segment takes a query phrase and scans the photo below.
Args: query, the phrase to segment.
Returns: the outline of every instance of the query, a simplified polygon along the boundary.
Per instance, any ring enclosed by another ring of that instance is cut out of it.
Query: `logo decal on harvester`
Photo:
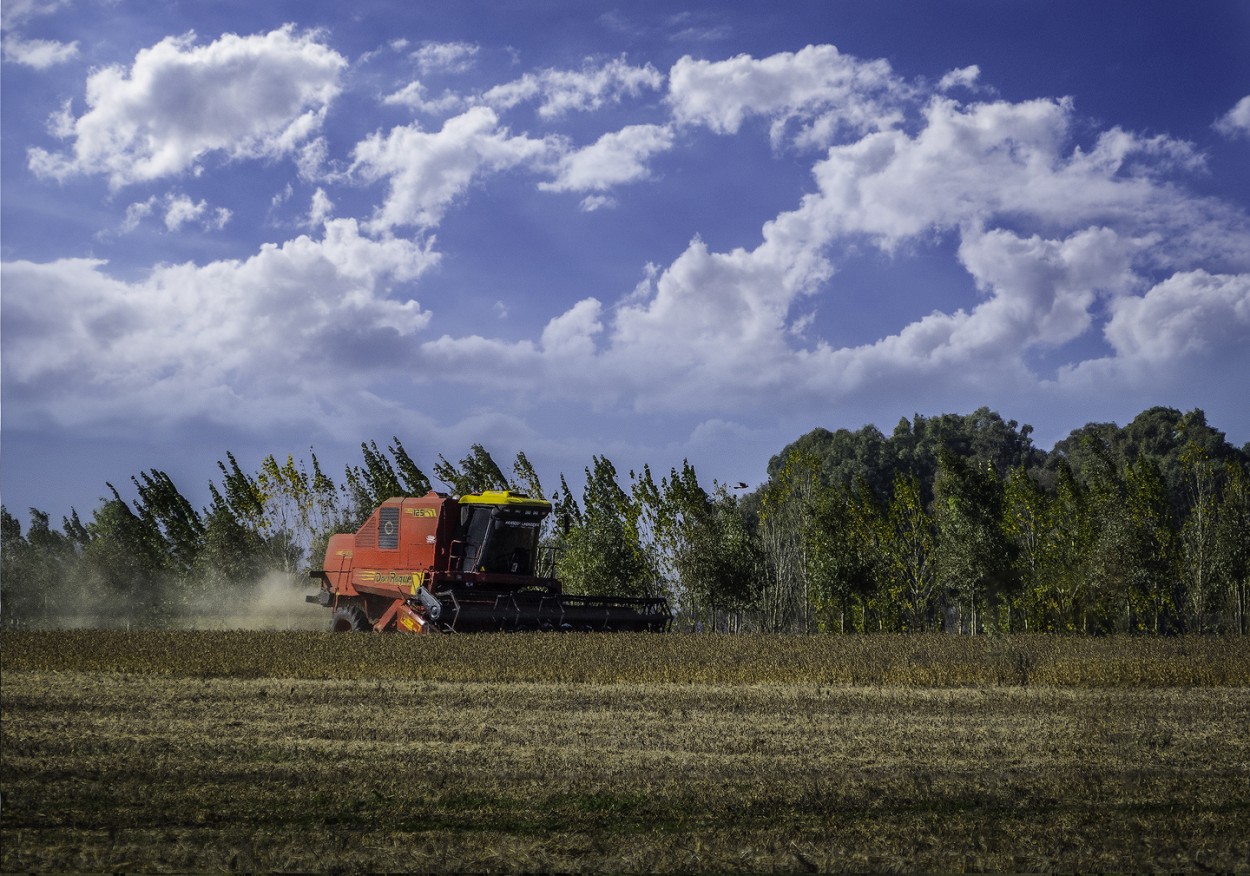
[[[411,515],[418,518],[432,518],[437,517],[437,510],[433,508],[410,508],[405,511]]]
[[[387,584],[411,585],[415,576],[411,573],[387,572],[372,570],[360,570],[358,574],[360,582],[369,582]]]

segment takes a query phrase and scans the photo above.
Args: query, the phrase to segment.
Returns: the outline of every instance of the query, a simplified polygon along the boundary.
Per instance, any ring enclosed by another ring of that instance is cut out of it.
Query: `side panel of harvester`
[[[340,604],[359,606],[361,619],[375,618],[387,604],[416,595],[418,587],[435,571],[446,570],[449,564],[449,553],[458,519],[458,503],[444,495],[432,492],[422,497],[388,499],[375,510],[355,534],[335,534],[329,540],[323,569],[313,574],[322,580],[322,592],[309,600],[337,608]]]
[[[352,554],[344,570],[349,570],[347,588],[341,591],[345,596],[353,592],[387,595],[401,591],[411,593],[414,574],[447,569],[448,553],[457,517],[456,501],[432,492],[423,497],[386,500],[368,519],[354,536],[343,536],[352,543],[343,547]]]

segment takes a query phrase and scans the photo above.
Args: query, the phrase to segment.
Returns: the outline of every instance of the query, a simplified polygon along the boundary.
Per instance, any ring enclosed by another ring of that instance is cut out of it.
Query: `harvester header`
[[[552,510],[549,502],[512,491],[490,491],[454,497],[432,491],[421,497],[398,497],[385,500],[354,534],[331,535],[322,568],[310,574],[321,583],[319,593],[306,598],[331,609],[331,630],[396,630],[413,633],[505,630],[664,631],[671,625],[671,612],[663,597],[565,595],[555,575],[554,549],[541,544],[542,523]]]

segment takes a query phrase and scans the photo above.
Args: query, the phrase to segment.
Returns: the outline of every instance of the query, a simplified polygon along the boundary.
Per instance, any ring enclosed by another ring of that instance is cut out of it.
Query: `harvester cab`
[[[322,568],[309,573],[321,583],[319,592],[306,598],[330,609],[332,631],[393,630],[413,633],[505,630],[614,631],[666,631],[672,623],[666,599],[655,597],[565,595],[555,575],[554,550],[541,544],[543,522],[552,510],[549,502],[509,491],[489,491],[456,497],[431,491],[422,497],[391,498],[382,503],[355,533],[331,536]]]
[[[460,519],[457,539],[453,544],[453,557],[462,572],[499,573],[522,576],[533,576],[538,555],[542,522],[551,509],[549,503],[506,492],[462,496],[459,501]]]

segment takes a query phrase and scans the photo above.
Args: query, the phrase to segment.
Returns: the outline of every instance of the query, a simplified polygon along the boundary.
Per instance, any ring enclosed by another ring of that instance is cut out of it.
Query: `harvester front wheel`
[[[354,632],[370,630],[371,626],[365,613],[358,605],[344,605],[336,608],[332,615],[330,626],[330,630],[334,632]]]

